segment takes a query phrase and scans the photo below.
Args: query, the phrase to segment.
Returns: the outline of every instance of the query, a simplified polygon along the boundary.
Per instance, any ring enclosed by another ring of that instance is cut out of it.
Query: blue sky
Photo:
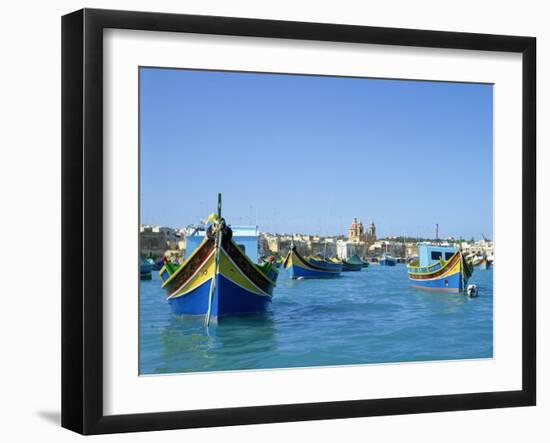
[[[261,231],[331,235],[346,233],[354,215],[366,223],[375,220],[378,235],[435,236],[435,224],[439,222],[440,236],[492,237],[493,87],[489,85],[415,81],[140,68],[140,131],[141,223],[181,227],[197,222],[215,210],[217,192],[223,192],[223,216],[232,224],[259,224]]]

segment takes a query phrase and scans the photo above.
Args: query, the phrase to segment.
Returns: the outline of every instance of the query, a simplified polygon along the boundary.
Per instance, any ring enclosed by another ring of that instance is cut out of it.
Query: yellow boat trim
[[[461,270],[461,262],[460,260],[448,270],[446,271],[442,274],[434,278],[424,278],[421,280],[425,281],[428,281],[441,279],[460,272]],[[415,273],[410,273],[411,277],[415,278],[414,277],[415,275],[420,276],[425,276],[434,273],[421,273],[413,274]]]
[[[206,281],[211,279],[214,273],[215,265],[215,248],[205,261],[185,283],[168,296],[168,298],[178,297],[184,295],[189,292],[201,285]]]
[[[248,261],[250,265],[251,265],[269,282],[274,286],[276,286],[276,282],[270,278],[264,273],[260,270],[258,266],[243,252],[242,251],[236,243],[231,240],[238,252],[239,253],[244,257],[244,259]]]
[[[222,247],[220,257],[219,268],[218,272],[233,283],[257,295],[270,296],[252,282],[237,266]]]
[[[411,264],[407,264],[408,271],[412,274],[425,275],[433,274],[440,271],[451,261],[455,258],[456,254],[460,254],[460,251],[456,251],[450,259],[446,261],[440,261],[440,263],[435,263],[429,266],[423,267],[414,264],[417,262]],[[440,264],[441,266],[433,271],[427,272],[422,272],[416,271],[422,269],[429,269],[434,267]],[[457,262],[460,263],[461,259]]]
[[[175,276],[179,274],[179,273],[190,260],[194,257],[204,244],[208,241],[207,237],[205,237],[203,241],[200,244],[193,252],[184,262],[184,263],[180,265],[176,272],[169,277],[162,285],[161,288],[162,288],[168,284]]]
[[[240,270],[232,260],[223,248],[221,250],[218,272],[233,283],[254,294],[264,296],[270,296],[270,294],[266,293],[259,288],[245,275]],[[179,288],[171,294],[168,298],[174,298],[186,295],[213,278],[215,266],[215,251],[212,252],[207,259],[188,280]]]
[[[332,270],[318,269],[308,266],[308,264],[307,263],[302,261],[298,258],[295,256],[294,252],[290,252],[291,255],[288,261],[287,260],[287,265],[286,269],[293,265],[297,266],[303,269],[311,270],[317,272],[325,272],[332,273],[337,272]]]

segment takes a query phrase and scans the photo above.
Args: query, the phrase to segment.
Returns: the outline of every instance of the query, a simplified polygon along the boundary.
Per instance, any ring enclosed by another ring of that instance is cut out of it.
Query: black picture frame
[[[536,38],[525,37],[417,30],[206,16],[85,9],[63,16],[62,21],[62,426],[82,434],[95,434],[310,420],[536,405]],[[103,30],[109,28],[326,41],[509,52],[522,54],[523,77],[522,118],[523,189],[522,214],[523,229],[522,298],[522,390],[476,393],[264,406],[106,416],[103,412],[103,340],[102,336],[103,196],[103,107]]]

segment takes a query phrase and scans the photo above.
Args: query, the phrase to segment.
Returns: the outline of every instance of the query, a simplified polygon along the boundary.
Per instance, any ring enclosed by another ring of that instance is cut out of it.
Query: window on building
[[[431,254],[431,259],[434,260],[439,260],[442,256],[442,252],[438,251],[432,251]]]

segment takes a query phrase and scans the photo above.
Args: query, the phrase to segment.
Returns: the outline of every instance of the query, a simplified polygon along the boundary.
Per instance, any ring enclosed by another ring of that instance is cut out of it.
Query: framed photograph
[[[236,18],[83,9],[62,18],[62,223],[62,426],[83,434],[93,434],[536,405],[536,253],[535,38]]]

